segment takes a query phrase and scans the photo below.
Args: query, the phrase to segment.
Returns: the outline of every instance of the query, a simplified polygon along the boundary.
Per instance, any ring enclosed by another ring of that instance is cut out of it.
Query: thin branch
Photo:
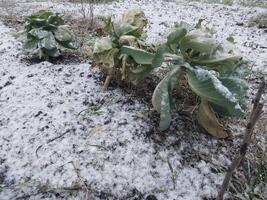
[[[71,131],[73,129],[69,129],[67,130],[61,134],[51,139],[47,140],[47,144],[48,144],[62,137]]]
[[[72,130],[74,129],[69,129],[67,130],[61,134],[53,138],[47,140],[46,144],[48,144],[62,137],[68,133]],[[39,157],[38,152],[43,146],[44,145],[39,145],[35,151],[35,154],[37,158]]]
[[[254,105],[252,111],[250,115],[249,121],[246,127],[244,138],[238,154],[234,159],[229,167],[227,172],[226,174],[220,190],[216,199],[217,200],[223,200],[223,197],[229,185],[230,180],[232,176],[235,171],[240,165],[243,160],[244,160],[248,147],[251,142],[252,135],[253,133],[254,127],[257,121],[262,113],[263,107],[263,103],[260,103],[260,100],[266,88],[266,81],[265,83],[264,79],[259,88],[255,98],[253,101]]]

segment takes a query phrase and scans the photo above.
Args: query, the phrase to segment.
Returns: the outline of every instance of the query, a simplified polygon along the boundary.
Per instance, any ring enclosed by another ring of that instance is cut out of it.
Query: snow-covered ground
[[[117,199],[125,200],[130,199],[184,200],[213,199],[223,178],[223,172],[230,162],[231,148],[235,146],[237,140],[217,140],[186,125],[184,116],[176,115],[173,121],[173,125],[167,135],[161,137],[153,134],[155,124],[151,118],[147,116],[151,108],[140,99],[135,97],[134,93],[126,93],[122,90],[113,88],[106,92],[101,92],[101,73],[90,67],[90,61],[78,64],[54,64],[47,62],[35,64],[28,64],[22,59],[20,43],[12,36],[14,30],[0,23],[0,196],[0,200],[19,199]],[[97,5],[94,13],[103,15],[110,14],[119,15],[127,8],[138,7],[143,9],[149,19],[150,23],[148,34],[152,41],[160,41],[167,33],[174,22],[182,20],[189,22],[194,22],[200,18],[205,18],[208,25],[213,27],[219,39],[224,39],[230,35],[234,36],[240,51],[254,63],[253,69],[255,73],[267,73],[266,58],[267,36],[263,29],[245,26],[250,17],[258,13],[267,11],[261,8],[230,7],[226,6],[195,3],[189,3],[185,1],[130,1],[126,0],[103,5]],[[17,4],[17,10],[21,9],[22,15],[26,15],[37,9],[46,8],[78,16],[80,8],[75,4],[66,3],[62,4],[48,2]],[[80,187],[77,197],[69,195],[71,188]],[[238,135],[242,129],[237,126],[236,131]]]
[[[161,0],[157,1],[151,0],[121,0],[106,4],[99,4],[93,7],[96,15],[113,15],[118,18],[126,9],[133,8],[139,8],[144,11],[149,20],[148,37],[151,41],[161,41],[170,31],[175,22],[185,21],[192,24],[196,23],[200,19],[205,19],[204,23],[214,30],[216,37],[220,40],[224,40],[230,36],[234,36],[237,48],[253,63],[253,69],[262,73],[267,74],[267,34],[266,29],[260,29],[256,26],[250,26],[249,20],[258,14],[267,12],[267,8],[251,7],[245,7],[238,5],[229,6],[220,4],[210,4],[198,2],[192,2],[185,0]],[[82,17],[81,5],[66,2],[64,3],[55,3],[55,1],[45,1],[47,2],[23,3],[17,3],[16,5],[17,13],[25,16],[30,14],[38,9],[48,9],[74,16],[75,17]],[[89,10],[89,6],[84,5],[85,10]]]

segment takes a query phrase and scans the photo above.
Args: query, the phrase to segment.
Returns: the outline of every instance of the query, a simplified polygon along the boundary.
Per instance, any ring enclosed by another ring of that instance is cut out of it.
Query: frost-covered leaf
[[[61,15],[58,13],[51,15],[46,19],[48,20],[48,24],[52,24],[56,26],[57,27],[64,24],[63,15]]]
[[[63,15],[45,10],[37,12],[26,18],[25,30],[25,34],[27,37],[24,42],[24,48],[29,50],[26,52],[34,56],[38,55],[40,59],[41,58],[49,59],[49,57],[56,57],[60,55],[61,51],[65,48],[76,49],[75,44],[74,36],[66,26],[63,26],[64,22]]]
[[[139,64],[145,65],[149,64],[151,65],[153,61],[154,57],[154,54],[148,52],[144,50],[133,47],[127,46],[122,46],[120,50],[122,54],[126,54],[130,56]]]
[[[42,39],[49,36],[50,32],[42,29],[43,28],[37,28],[33,29],[27,33],[31,34],[30,35],[35,37],[39,39]]]
[[[207,56],[212,54],[213,52],[218,46],[217,42],[212,38],[208,37],[205,37],[201,36],[205,33],[201,33],[203,32],[196,30],[198,31],[193,31],[189,33],[184,37],[180,43],[180,49],[182,54],[189,59],[200,56]]]
[[[157,68],[161,66],[164,61],[165,55],[164,55],[166,51],[166,44],[162,44],[164,45],[160,45],[156,51],[156,52],[152,61],[152,66],[153,68]]]
[[[122,45],[130,46],[134,47],[137,46],[138,42],[136,37],[131,35],[124,35],[120,37],[119,40],[119,44]]]
[[[42,39],[40,43],[40,47],[45,49],[48,50],[52,50],[57,48],[57,44],[55,39],[52,33],[50,33],[49,36],[46,37]]]
[[[119,51],[119,49],[115,48],[112,47],[112,41],[108,38],[104,38],[96,40],[93,51],[93,57],[94,61],[98,64],[100,64],[106,68],[106,73],[110,74],[113,70],[114,69],[110,70],[109,68],[113,68],[115,65],[115,59]]]
[[[145,26],[147,25],[148,21],[143,11],[135,9],[130,9],[132,10],[128,10],[123,14],[122,19],[122,21],[137,27],[140,30],[138,31],[142,31]]]
[[[102,53],[113,48],[112,45],[112,41],[108,38],[107,37],[105,38],[97,39],[94,45],[93,52],[94,54],[101,53]]]
[[[137,26],[134,26],[128,23],[120,23],[122,24],[118,24],[114,25],[114,29],[115,33],[118,37],[120,37],[124,35],[130,35],[137,36],[139,35],[139,31],[137,30],[139,30]]]
[[[26,41],[23,45],[23,49],[28,51],[33,49],[37,48],[38,42],[38,40],[34,38],[32,39],[30,39]]]
[[[187,76],[188,82],[192,90],[199,96],[205,100],[210,102],[214,105],[219,106],[217,107],[223,108],[224,112],[219,114],[223,114],[227,113],[230,116],[241,116],[244,114],[244,110],[241,106],[240,98],[236,96],[243,91],[244,86],[236,87],[231,87],[230,82],[234,80],[227,78],[222,78],[218,77],[214,71],[210,71],[205,69],[197,68],[188,69]]]
[[[186,35],[187,31],[185,28],[180,27],[178,28],[174,31],[168,35],[167,40],[167,44],[175,44],[180,42],[182,38]]]
[[[246,96],[248,88],[249,88],[247,82],[237,77],[221,77],[219,79],[224,86],[229,89],[229,90],[234,96],[237,99],[240,106],[243,111],[245,111],[246,107]],[[212,105],[213,110],[220,114],[224,116],[232,116],[232,113],[227,111],[224,107],[213,103],[214,102],[210,102],[211,107]]]
[[[60,26],[54,31],[55,37],[56,39],[62,42],[68,42],[73,41],[73,35],[71,31],[69,30],[67,26]]]
[[[220,123],[215,113],[212,109],[207,101],[202,99],[199,107],[197,113],[197,119],[200,125],[210,134],[218,138],[225,138],[229,136],[230,135],[230,131],[228,130],[221,124]]]
[[[200,58],[193,59],[192,58],[191,63],[195,65],[200,65],[205,66],[211,69],[212,70],[219,72],[222,74],[230,74],[234,72],[239,66],[239,64],[242,60],[242,58],[240,56],[232,54],[219,54],[219,55],[215,57],[205,58],[204,59]]]
[[[154,91],[152,98],[152,103],[155,110],[160,113],[160,124],[159,126],[162,131],[167,129],[170,125],[171,121],[171,115],[172,95],[172,91],[175,87],[179,78],[182,73],[182,71],[181,67],[174,67],[158,85]]]
[[[41,10],[33,14],[28,18],[33,19],[45,19],[45,20],[49,18],[49,16],[53,15],[54,14],[50,11],[46,10]]]

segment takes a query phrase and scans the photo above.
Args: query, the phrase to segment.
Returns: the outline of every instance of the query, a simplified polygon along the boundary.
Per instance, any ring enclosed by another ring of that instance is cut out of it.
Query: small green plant
[[[172,97],[172,91],[178,87],[178,82],[185,77],[191,90],[200,97],[200,103],[197,112],[197,118],[200,124],[211,134],[219,138],[224,138],[229,136],[229,132],[218,120],[217,115],[224,116],[229,116],[242,117],[245,111],[245,97],[248,87],[246,83],[242,78],[248,73],[248,67],[241,57],[235,51],[233,47],[233,38],[229,37],[227,43],[222,44],[215,40],[211,32],[208,28],[201,26],[201,19],[197,25],[193,27],[185,23],[179,24],[173,32],[167,37],[167,41],[159,46],[154,54],[149,56],[148,52],[141,54],[147,58],[147,64],[152,64],[152,60],[158,61],[156,66],[160,66],[164,61],[171,65],[171,70],[161,81],[155,89],[152,99],[152,103],[156,111],[160,112],[160,130],[165,130],[170,126],[171,120],[171,110],[174,105],[174,101]],[[121,51],[132,57],[138,64],[141,55],[136,55],[136,50],[131,47],[123,46]]]
[[[114,22],[111,17],[103,17],[101,18],[104,23],[104,31],[106,32],[107,36],[96,40],[93,50],[93,56],[94,64],[98,66],[104,73],[107,77],[105,82],[104,89],[106,89],[108,85],[112,78],[118,78],[132,83],[136,85],[153,69],[152,65],[142,58],[146,55],[154,55],[149,52],[153,52],[153,46],[149,45],[145,42],[146,34],[145,36],[144,29],[147,24],[147,20],[143,12],[138,10],[129,10],[124,13],[121,20]],[[135,50],[134,54],[138,57],[137,61],[128,55],[127,52],[123,52],[123,46],[129,46],[134,48]]]
[[[49,11],[42,10],[26,18],[26,22],[25,29],[24,33],[26,38],[23,45],[23,48],[26,54],[34,56],[38,56],[41,59],[48,59],[52,57],[57,57],[61,55],[62,50],[67,49],[77,49],[74,45],[75,40],[73,33],[69,29],[64,23],[63,16],[57,13],[55,14]]]

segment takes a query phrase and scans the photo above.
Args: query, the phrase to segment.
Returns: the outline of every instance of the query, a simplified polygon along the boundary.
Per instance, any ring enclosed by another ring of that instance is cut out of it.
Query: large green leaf
[[[171,114],[172,96],[172,91],[175,87],[179,79],[181,74],[183,73],[182,68],[177,66],[172,69],[160,83],[159,83],[154,91],[152,98],[152,103],[155,110],[160,113],[160,123],[159,127],[161,131],[166,130],[170,126],[171,120]]]
[[[247,82],[237,77],[221,77],[219,79],[225,87],[229,89],[229,90],[234,96],[237,99],[240,106],[242,110],[245,110],[246,108],[246,96],[248,88],[249,88]],[[232,116],[232,113],[227,110],[222,106],[215,104],[212,102],[210,102],[211,107],[212,105],[213,110],[222,115],[227,116]]]
[[[123,35],[128,35],[139,36],[139,30],[137,26],[134,26],[128,23],[120,23],[122,24],[118,24],[114,25],[114,29],[115,33],[118,37],[121,37]]]
[[[213,72],[208,70],[197,67],[198,68],[192,68],[187,70],[187,76],[188,82],[191,88],[197,95],[211,103],[221,108],[225,111],[218,114],[222,114],[222,115],[226,113],[230,116],[241,116],[244,114],[244,110],[241,106],[240,100],[237,96],[243,91],[243,86],[233,88],[233,79],[226,78],[222,78],[218,77],[214,71]]]
[[[42,39],[49,36],[51,33],[48,31],[44,30],[41,28],[34,28],[36,29],[31,29],[33,30],[29,31],[29,34],[39,39]]]
[[[54,14],[50,11],[46,10],[41,10],[33,14],[28,18],[33,19],[43,19],[47,20],[49,17],[50,16]]]
[[[28,23],[31,25],[29,27],[35,28],[39,28],[43,27],[47,25],[47,20],[38,18],[34,19],[28,19]]]
[[[242,58],[239,56],[231,54],[221,54],[216,57],[206,58],[203,59],[199,58],[193,59],[192,58],[191,63],[195,65],[200,65],[205,66],[213,70],[221,73],[222,74],[232,74],[239,66],[240,61],[241,63]]]
[[[163,45],[160,45],[156,51],[156,52],[152,61],[152,66],[153,68],[157,68],[161,66],[164,61],[165,55],[164,55],[166,51],[166,44],[161,44]]]
[[[34,38],[30,39],[28,39],[23,45],[23,49],[27,51],[30,51],[36,49],[38,44],[38,40]]]
[[[169,34],[167,38],[167,44],[178,44],[187,33],[187,30],[186,29],[182,27],[178,27],[177,29]]]
[[[186,37],[181,41],[180,45],[180,49],[183,55],[190,59],[195,57],[195,55],[200,56],[204,56],[211,55],[215,49],[216,49],[218,44],[212,38],[196,37],[198,38],[188,39]],[[188,51],[189,49],[192,53],[193,54],[189,54]]]
[[[64,42],[68,42],[73,41],[73,35],[71,31],[69,30],[67,26],[60,26],[54,31],[55,37],[58,41]]]
[[[43,48],[47,50],[53,50],[57,48],[57,44],[55,39],[52,33],[50,33],[49,36],[46,37],[41,40],[40,44],[41,48]]]
[[[57,13],[56,14],[50,15],[47,20],[48,20],[48,23],[51,24],[56,25],[54,26],[59,26],[64,24],[63,15],[61,15]]]
[[[134,59],[136,63],[144,65],[147,65],[152,64],[154,58],[154,54],[148,52],[144,50],[133,47],[127,46],[122,46],[120,49],[120,50],[122,54],[126,54],[130,56]],[[156,62],[155,60],[154,62]]]

